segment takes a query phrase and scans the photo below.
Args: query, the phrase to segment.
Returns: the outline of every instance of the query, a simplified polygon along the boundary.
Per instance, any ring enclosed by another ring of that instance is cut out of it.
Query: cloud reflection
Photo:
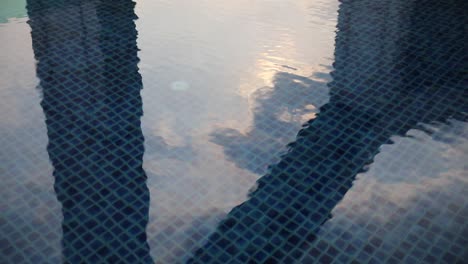
[[[412,253],[408,247],[396,248],[391,237],[398,238],[400,234],[393,232],[397,226],[400,232],[409,227],[417,229],[422,226],[423,230],[431,226],[431,213],[420,217],[426,206],[436,210],[439,206],[432,206],[429,197],[416,208],[398,208],[402,203],[385,197],[378,192],[389,187],[413,186],[411,191],[424,194],[427,188],[421,188],[420,184],[436,185],[438,177],[452,182],[445,185],[447,194],[454,191],[455,202],[463,191],[452,186],[460,181],[460,159],[455,155],[449,158],[457,160],[458,169],[434,171],[432,177],[419,172],[412,174],[412,165],[399,152],[401,147],[384,161],[383,167],[392,174],[400,172],[394,168],[405,170],[409,177],[393,181],[372,176],[370,183],[377,180],[378,184],[370,185],[370,193],[363,192],[363,199],[347,199],[357,176],[373,167],[383,148],[402,138],[414,141],[414,137],[405,137],[416,129],[443,142],[451,137],[437,136],[437,126],[449,126],[468,121],[466,88],[459,80],[463,80],[464,50],[461,1],[454,0],[449,6],[440,5],[436,0],[423,1],[380,2],[370,1],[343,1],[340,7],[336,41],[333,81],[329,82],[330,100],[320,108],[320,112],[299,131],[295,141],[288,145],[288,151],[258,181],[258,186],[250,195],[248,200],[232,209],[203,247],[197,249],[189,263],[247,262],[260,263],[294,263],[298,261],[330,263],[335,259],[350,263],[354,257],[364,264],[375,255],[372,251],[381,246],[385,250],[377,257],[401,259]],[[369,231],[356,224],[366,218],[352,217],[361,205],[359,201],[375,202],[371,209],[376,218],[381,219],[388,215],[380,211],[390,212],[400,218],[406,218],[406,213],[413,215],[403,224],[388,222],[381,228],[377,225]],[[272,107],[258,123],[262,131],[283,131],[273,125],[281,108]],[[435,65],[427,59],[428,54],[436,51],[447,60]],[[345,210],[332,230],[324,233],[333,221],[332,215],[337,209]],[[374,248],[365,248],[367,241],[362,241],[362,231],[372,235]],[[424,260],[433,263],[438,259],[422,245]],[[431,162],[437,159],[436,155],[429,155],[421,166],[437,166]],[[270,95],[271,106],[290,99],[287,94],[279,100]],[[228,131],[226,138],[234,141],[240,138],[234,131]],[[248,157],[236,160],[243,166],[254,161]],[[446,145],[439,149],[435,143],[435,154],[447,152]],[[465,240],[461,238],[451,243],[455,246],[463,245]],[[384,14],[398,14],[395,20],[387,19]],[[432,242],[435,235],[430,234],[421,238]],[[262,137],[257,137],[259,149],[263,146]],[[445,233],[443,227],[437,227],[436,234]],[[421,48],[421,43],[430,43],[430,47]],[[350,203],[345,207],[339,207],[344,200]],[[390,188],[389,192],[397,193],[400,189]],[[420,153],[417,157],[421,158],[428,154]],[[452,225],[447,231],[453,232]],[[359,196],[362,192],[353,192]],[[262,124],[267,119],[270,123]]]
[[[257,174],[265,173],[268,165],[276,163],[279,159],[280,154],[286,144],[293,138],[289,137],[297,131],[304,122],[310,119],[318,112],[319,107],[326,103],[329,98],[326,83],[329,78],[327,74],[319,73],[315,74],[313,79],[285,72],[280,72],[275,75],[273,82],[274,86],[257,89],[254,93],[255,105],[253,109],[253,123],[251,128],[246,134],[231,128],[222,128],[215,131],[211,134],[211,141],[222,146],[227,157],[241,168],[247,169]]]

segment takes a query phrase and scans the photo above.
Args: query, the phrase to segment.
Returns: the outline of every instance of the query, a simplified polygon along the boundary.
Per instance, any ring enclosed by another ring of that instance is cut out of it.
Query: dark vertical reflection
[[[381,145],[391,143],[390,138],[395,135],[403,136],[411,129],[420,128],[419,123],[445,122],[449,119],[468,121],[466,114],[468,99],[465,72],[466,55],[464,31],[466,19],[464,12],[466,6],[463,0],[453,0],[442,2],[433,0],[415,1],[364,1],[342,1],[338,20],[333,81],[328,84],[330,88],[330,101],[321,108],[317,118],[308,122],[289,146],[289,150],[279,163],[270,167],[270,172],[259,179],[257,188],[246,202],[234,208],[209,238],[205,245],[196,251],[189,263],[293,263],[302,257],[316,237],[321,225],[331,217],[331,212],[351,187],[356,175],[372,162]]]
[[[146,185],[146,176],[142,166],[144,148],[140,120],[142,113],[142,103],[140,95],[142,83],[137,64],[139,60],[137,54],[134,4],[131,0],[108,1],[52,1],[28,0],[27,6],[35,56],[38,62],[37,71],[43,95],[42,106],[45,114],[49,140],[48,152],[54,168],[55,183],[54,187],[63,210],[63,254],[65,263],[151,263],[145,230],[148,221],[149,191]]]

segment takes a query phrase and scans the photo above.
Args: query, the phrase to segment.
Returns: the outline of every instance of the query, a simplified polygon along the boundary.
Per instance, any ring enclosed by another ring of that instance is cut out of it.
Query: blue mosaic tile
[[[54,169],[54,189],[62,206],[62,230],[63,262],[71,263],[151,263],[145,229],[148,221],[149,191],[146,185],[146,176],[141,164],[144,150],[140,121],[142,106],[140,92],[142,84],[137,65],[139,61],[137,55],[134,3],[130,1],[109,2],[89,1],[85,4],[69,1],[32,1],[27,4],[34,53],[37,60],[37,75],[41,81],[42,100],[41,105],[44,111],[49,141],[47,150]],[[10,261],[19,263],[15,255]]]
[[[430,229],[433,218],[429,214],[416,221],[417,233],[397,247],[382,240],[400,225],[409,226],[398,222],[380,226],[369,226],[371,239],[361,242],[352,232],[361,228],[339,226],[323,237],[321,228],[331,217],[331,213],[353,185],[356,175],[366,171],[383,144],[391,144],[393,136],[406,136],[411,129],[421,129],[430,134],[434,132],[423,127],[421,123],[443,123],[449,120],[467,121],[468,97],[466,70],[466,52],[464,38],[464,4],[460,1],[445,3],[430,1],[399,3],[380,1],[343,1],[340,6],[333,75],[333,81],[329,83],[331,97],[328,103],[321,107],[318,116],[306,124],[279,163],[271,166],[268,173],[259,180],[256,190],[250,194],[250,199],[233,209],[221,223],[205,245],[197,250],[189,263],[323,263],[462,263],[466,258],[466,249],[456,255],[446,250],[452,246],[467,248],[464,239],[457,241],[440,240],[441,248],[435,246],[435,235]],[[393,206],[395,218],[403,218],[405,212]],[[427,199],[423,207],[429,209],[433,201]],[[460,223],[466,233],[466,219]],[[221,259],[222,254],[230,255]]]
[[[141,123],[143,112],[141,92],[143,87],[138,55],[135,3],[128,0],[111,1],[27,0],[27,10],[41,98],[48,141],[47,150],[53,169],[47,194],[37,182],[14,177],[27,166],[34,169],[36,164],[28,159],[11,161],[5,154],[8,171],[0,193],[9,190],[0,207],[0,263],[398,263],[465,263],[467,259],[468,177],[465,163],[468,151],[468,101],[467,56],[465,40],[467,3],[459,0],[385,1],[341,1],[338,14],[334,61],[330,79],[327,73],[316,73],[309,77],[293,73],[297,68],[285,65],[272,78],[273,86],[254,91],[253,124],[247,132],[225,127],[212,131],[208,136],[210,143],[219,147],[230,163],[220,162],[260,176],[246,201],[234,207],[226,214],[212,203],[213,209],[200,217],[193,215],[169,218],[163,227],[158,225],[163,211],[154,210],[150,216],[150,186],[161,182],[149,183],[143,164],[143,156],[176,160],[175,165],[162,169],[160,174],[181,175],[178,184],[207,192],[211,186],[201,180],[186,181],[182,175],[192,173],[180,164],[200,162],[192,159],[201,148],[169,145],[162,137],[144,138]],[[162,93],[163,99],[185,111],[201,112],[205,106],[190,96],[171,98]],[[193,193],[180,193],[184,200],[171,210],[183,210],[183,206],[198,208],[203,206]],[[176,91],[187,91],[190,84],[180,81],[171,88]],[[30,150],[19,143],[15,150],[21,158]],[[311,118],[297,131],[304,115]],[[32,138],[41,137],[32,132],[21,131]],[[295,140],[287,145],[290,134],[297,134]],[[52,241],[61,240],[59,253]],[[15,211],[29,212],[31,220]],[[164,201],[152,198],[156,205]],[[201,163],[219,162],[213,159]],[[233,187],[226,183],[226,190]]]

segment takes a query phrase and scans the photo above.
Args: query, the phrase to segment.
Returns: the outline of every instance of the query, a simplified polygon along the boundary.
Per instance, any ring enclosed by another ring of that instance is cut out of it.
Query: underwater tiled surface
[[[144,26],[138,31],[137,13],[145,14],[140,19],[144,25],[147,3],[137,12],[133,1],[46,1],[28,0],[26,6],[33,53],[37,64],[23,71],[36,71],[37,90],[21,76],[6,80],[3,95],[6,112],[1,114],[2,168],[0,234],[0,263],[465,263],[467,258],[468,178],[466,163],[468,156],[468,88],[465,32],[467,3],[458,0],[442,1],[341,1],[338,9],[336,29],[333,63],[310,69],[299,61],[270,58],[270,64],[258,59],[270,84],[248,92],[224,93],[228,88],[214,78],[170,79],[169,84],[158,83],[167,74],[182,75],[193,65],[193,75],[206,75],[195,66],[213,68],[214,75],[227,83],[235,82],[236,78],[217,74],[225,55],[206,63],[202,48],[180,56],[178,45],[199,45],[180,24],[173,24],[174,31],[181,29],[182,40],[168,41],[175,51],[160,68],[148,57],[159,48],[158,39],[171,39],[166,33]],[[317,29],[326,30],[329,17],[335,14],[324,6],[321,12],[313,12],[311,19]],[[18,106],[16,101],[30,93],[15,90],[18,85],[36,93],[39,104]],[[253,20],[259,31],[272,22],[256,13]],[[228,39],[242,50],[249,45]],[[216,10],[227,16],[224,9],[208,2]],[[215,18],[220,28],[228,19]],[[174,66],[171,60],[179,56],[182,62]],[[172,17],[171,4],[167,3],[167,15]],[[27,120],[39,120],[37,129]],[[272,38],[288,36],[275,31]],[[243,26],[233,20],[234,30]],[[145,41],[155,34],[156,42]],[[17,116],[27,116],[31,119],[18,120]],[[208,117],[193,115],[206,112]],[[14,60],[21,65],[19,56]]]
[[[149,191],[145,183],[146,176],[142,168],[143,138],[140,126],[140,117],[142,113],[140,92],[142,85],[137,65],[136,31],[134,21],[133,2],[105,3],[94,2],[82,3],[51,1],[47,2],[29,1],[27,5],[34,53],[38,63],[36,67],[42,93],[41,105],[45,114],[48,140],[47,150],[54,170],[54,190],[62,208],[62,241],[64,260],[68,263],[98,263],[104,260],[110,263],[151,263],[147,241],[145,230],[148,219]],[[6,250],[5,257],[10,261],[17,263],[26,258],[25,253],[11,248]],[[33,243],[44,243],[39,239],[33,239]],[[5,226],[6,233],[12,226]],[[31,238],[38,237],[33,233]],[[104,27],[98,28],[98,23]]]

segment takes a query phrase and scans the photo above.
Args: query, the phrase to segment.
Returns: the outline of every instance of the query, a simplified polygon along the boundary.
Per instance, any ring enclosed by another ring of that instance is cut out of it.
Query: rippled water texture
[[[460,0],[389,1],[385,0],[330,1],[324,0],[245,0],[231,1],[201,0],[117,1],[95,0],[73,1],[1,0],[0,11],[0,263],[461,263],[468,258],[468,199],[468,116],[468,93],[466,40],[467,4]]]

